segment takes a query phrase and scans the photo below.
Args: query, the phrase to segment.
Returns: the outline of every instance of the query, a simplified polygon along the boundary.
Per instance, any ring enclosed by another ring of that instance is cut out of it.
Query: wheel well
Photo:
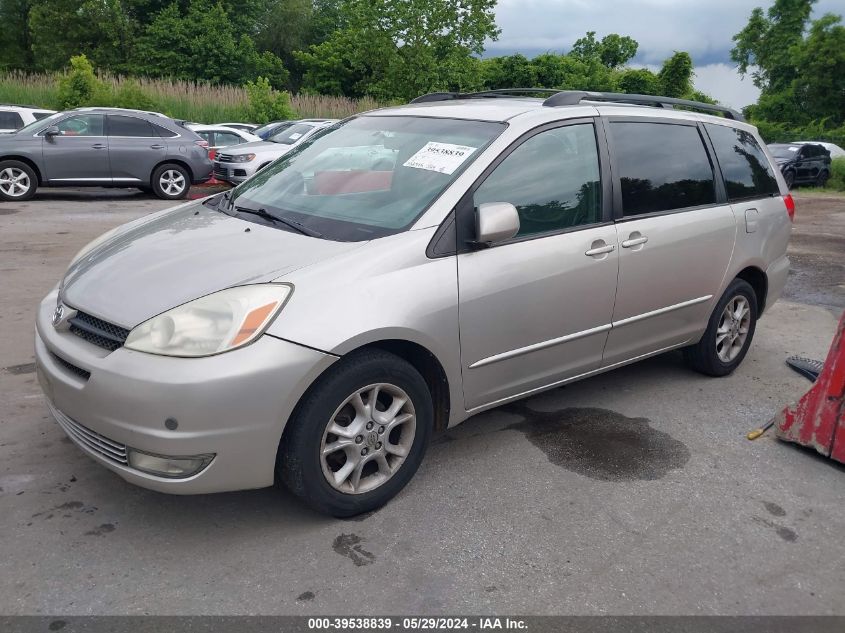
[[[19,161],[28,165],[35,173],[38,179],[38,184],[41,185],[43,181],[43,178],[38,167],[31,159],[21,156],[16,156],[12,155],[10,156],[4,156],[0,157],[0,161],[11,160]]]
[[[766,275],[761,269],[754,267],[747,267],[738,273],[736,277],[744,280],[750,284],[754,290],[756,296],[758,307],[758,315],[764,311],[767,292],[767,279]]]
[[[194,179],[194,175],[189,165],[183,161],[178,159],[169,159],[161,161],[155,165],[150,174],[150,179],[149,181],[152,185],[152,179],[153,175],[157,169],[164,165],[169,164],[176,164],[184,168],[187,172],[192,184]]]
[[[422,375],[428,386],[431,394],[434,411],[434,428],[435,432],[443,431],[447,428],[450,414],[450,398],[449,385],[446,373],[439,361],[429,350],[418,344],[403,340],[383,340],[360,347],[353,351],[371,348],[380,349],[391,353],[410,363]]]

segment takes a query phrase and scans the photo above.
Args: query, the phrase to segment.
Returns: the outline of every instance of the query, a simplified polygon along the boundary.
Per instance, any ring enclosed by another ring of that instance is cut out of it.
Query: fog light
[[[142,452],[135,449],[129,449],[129,465],[141,471],[162,477],[173,478],[187,478],[203,470],[213,459],[215,455],[203,455],[180,457],[161,456]]]

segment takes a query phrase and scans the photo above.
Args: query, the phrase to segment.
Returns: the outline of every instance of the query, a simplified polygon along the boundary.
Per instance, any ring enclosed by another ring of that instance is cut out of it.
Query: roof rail
[[[722,106],[690,100],[661,96],[619,93],[580,91],[560,91],[544,101],[543,106],[553,107],[578,104],[584,101],[591,101],[612,102],[639,105],[647,105],[671,109],[676,106],[702,111],[722,114],[724,117],[738,121],[744,121],[744,117],[736,110]]]
[[[411,104],[452,100],[459,99],[486,98],[498,98],[522,95],[537,95],[541,94],[554,95],[560,92],[556,89],[534,88],[512,88],[510,89],[495,89],[483,91],[467,93],[453,92],[435,92],[422,95],[410,101]]]

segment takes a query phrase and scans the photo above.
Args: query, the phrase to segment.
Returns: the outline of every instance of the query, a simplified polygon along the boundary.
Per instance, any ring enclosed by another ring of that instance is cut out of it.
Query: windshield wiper
[[[238,213],[255,215],[275,223],[279,223],[289,227],[307,236],[321,238],[322,234],[314,230],[309,228],[294,220],[269,213],[264,208],[254,209],[239,206],[235,206],[235,211]]]
[[[232,190],[231,189],[220,195],[209,196],[200,203],[208,207],[212,207],[223,212],[226,212]],[[222,203],[227,203],[226,206],[221,207]]]

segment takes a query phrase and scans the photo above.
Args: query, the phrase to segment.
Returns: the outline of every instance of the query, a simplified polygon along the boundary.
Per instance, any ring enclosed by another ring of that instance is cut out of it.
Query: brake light
[[[209,145],[208,141],[204,140],[196,140],[194,143],[199,146],[204,147],[202,148],[208,149]]]
[[[790,221],[794,222],[795,208],[795,203],[793,198],[791,194],[786,194],[783,198]]]

